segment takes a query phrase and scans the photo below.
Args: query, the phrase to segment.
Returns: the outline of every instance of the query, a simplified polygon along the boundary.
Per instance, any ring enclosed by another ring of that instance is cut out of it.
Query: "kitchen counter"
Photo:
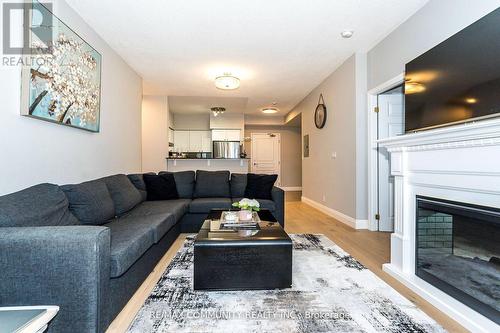
[[[249,158],[198,158],[166,157],[167,171],[176,172],[176,171],[199,170],[217,171],[218,170],[228,170],[232,173],[245,173],[249,172]]]
[[[251,158],[192,158],[174,157],[168,157],[165,159],[170,160],[248,160]]]

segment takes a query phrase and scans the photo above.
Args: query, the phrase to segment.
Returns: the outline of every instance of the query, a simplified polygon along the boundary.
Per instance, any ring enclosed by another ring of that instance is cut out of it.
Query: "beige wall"
[[[174,129],[179,130],[210,130],[210,116],[208,112],[205,114],[187,114],[173,113],[173,121]]]
[[[302,187],[302,172],[301,149],[301,129],[297,127],[277,126],[245,126],[245,137],[251,137],[251,133],[280,133],[281,139],[281,179],[282,187]],[[246,140],[244,146],[249,158],[251,155],[251,142]]]
[[[47,182],[60,184],[80,182],[116,173],[124,173],[141,172],[141,118],[142,78],[117,55],[64,1],[56,1],[54,9],[54,13],[93,47],[102,54],[100,133],[93,133],[26,117],[20,116],[21,85],[20,74],[21,70],[20,66],[0,66],[0,98],[2,105],[0,116],[0,150],[2,154],[0,166],[0,194],[6,194],[38,183]]]
[[[168,98],[165,96],[144,96],[142,106],[142,168],[143,172],[156,172],[166,170],[166,158],[168,155],[168,135],[169,119],[170,113],[168,109]]]
[[[244,114],[239,114],[225,113],[216,117],[212,114],[210,114],[210,129],[240,129],[240,133],[244,133],[245,121]]]
[[[309,135],[310,151],[309,157],[302,160],[302,178],[303,196],[336,211],[356,219],[367,219],[366,202],[366,143],[366,106],[362,97],[366,95],[366,64],[366,54],[355,54],[348,59],[294,108],[292,113],[302,113],[302,135]],[[323,129],[317,129],[314,124],[314,113],[321,92],[323,95],[328,112],[326,124]],[[335,153],[336,159],[331,155]]]

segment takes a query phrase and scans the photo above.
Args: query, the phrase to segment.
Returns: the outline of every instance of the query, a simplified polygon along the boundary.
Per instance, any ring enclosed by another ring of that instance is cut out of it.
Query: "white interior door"
[[[390,167],[389,154],[386,148],[380,147],[378,153],[378,199],[379,231],[388,231],[390,232],[394,230],[394,177],[390,175]],[[378,139],[391,137],[399,135],[404,132],[404,95],[400,87],[378,96]]]
[[[273,174],[277,174],[278,176],[275,186],[281,186],[281,153],[280,149],[281,141],[279,133],[251,133],[251,169],[252,173]]]

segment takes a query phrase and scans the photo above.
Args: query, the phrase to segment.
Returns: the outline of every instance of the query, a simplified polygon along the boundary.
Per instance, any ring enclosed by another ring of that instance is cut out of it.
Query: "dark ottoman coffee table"
[[[237,290],[290,288],[292,283],[292,243],[291,239],[269,211],[263,209],[259,213],[260,221],[257,230],[248,230],[217,232],[210,232],[210,220],[219,220],[223,210],[212,210],[208,216],[197,236],[194,245],[194,290]]]

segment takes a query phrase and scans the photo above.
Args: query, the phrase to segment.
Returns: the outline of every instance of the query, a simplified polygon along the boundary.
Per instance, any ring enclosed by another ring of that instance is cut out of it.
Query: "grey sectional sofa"
[[[230,179],[227,171],[227,183],[214,182],[210,174],[200,172],[197,180],[193,171],[173,173],[180,199],[163,201],[147,201],[146,189],[142,174],[116,175],[74,185],[41,184],[0,198],[0,306],[27,305],[60,305],[60,311],[49,327],[49,332],[104,332],[181,232],[197,232],[211,208],[230,208],[233,201],[244,196],[246,184],[246,174],[233,174]],[[272,211],[280,223],[284,226],[284,192],[275,187],[272,191],[272,200],[261,200],[261,206]]]

